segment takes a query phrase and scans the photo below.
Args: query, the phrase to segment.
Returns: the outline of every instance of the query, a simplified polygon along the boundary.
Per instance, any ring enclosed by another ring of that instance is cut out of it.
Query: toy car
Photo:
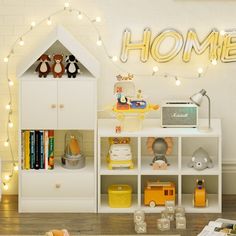
[[[175,201],[175,184],[171,182],[164,182],[156,181],[154,182],[149,182],[148,181],[147,186],[144,191],[144,205],[146,205],[152,207],[152,208],[159,205],[165,205],[165,202],[168,201]]]
[[[197,179],[196,182],[196,186],[194,190],[193,205],[195,207],[204,207],[208,206],[208,202],[207,195],[205,187],[205,183],[204,179]]]
[[[112,144],[110,147],[107,159],[108,165],[108,169],[119,168],[127,167],[131,169],[135,168],[132,160],[132,156],[131,147],[129,144]]]

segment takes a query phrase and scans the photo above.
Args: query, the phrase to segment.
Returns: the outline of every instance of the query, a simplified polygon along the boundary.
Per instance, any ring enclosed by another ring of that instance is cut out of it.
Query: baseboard
[[[236,160],[228,159],[227,159],[223,161],[222,168],[222,173],[225,174],[236,174]]]

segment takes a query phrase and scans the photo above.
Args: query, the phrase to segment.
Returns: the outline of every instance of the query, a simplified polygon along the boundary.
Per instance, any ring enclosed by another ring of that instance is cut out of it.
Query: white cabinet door
[[[57,128],[57,81],[42,81],[36,80],[34,81],[22,81],[21,84],[21,129],[53,129]]]
[[[96,94],[96,90],[95,81],[82,81],[76,80],[78,81],[67,80],[69,81],[59,81],[58,84],[58,127],[61,129],[94,129],[95,123],[96,99],[95,100]]]

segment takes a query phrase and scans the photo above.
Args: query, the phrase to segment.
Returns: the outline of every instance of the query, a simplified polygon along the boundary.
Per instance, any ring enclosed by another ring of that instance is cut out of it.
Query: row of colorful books
[[[27,130],[22,132],[22,163],[23,169],[29,170],[30,169],[53,169],[54,167],[54,131],[52,130]]]

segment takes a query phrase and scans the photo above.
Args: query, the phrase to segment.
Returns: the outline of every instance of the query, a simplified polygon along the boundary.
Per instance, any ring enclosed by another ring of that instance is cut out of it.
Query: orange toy
[[[67,230],[65,229],[61,229],[63,230],[51,230],[44,235],[48,236],[69,236],[69,234]]]
[[[194,207],[205,207],[209,204],[208,203],[207,195],[205,187],[205,183],[204,179],[198,180],[197,178],[196,182],[196,186],[194,190],[194,196],[193,203]]]
[[[157,180],[156,182],[152,182],[148,181],[147,184],[147,186],[144,191],[144,205],[151,206],[149,207],[154,207],[160,205],[165,205],[165,202],[168,201],[175,201],[175,184],[171,182],[161,182]]]

